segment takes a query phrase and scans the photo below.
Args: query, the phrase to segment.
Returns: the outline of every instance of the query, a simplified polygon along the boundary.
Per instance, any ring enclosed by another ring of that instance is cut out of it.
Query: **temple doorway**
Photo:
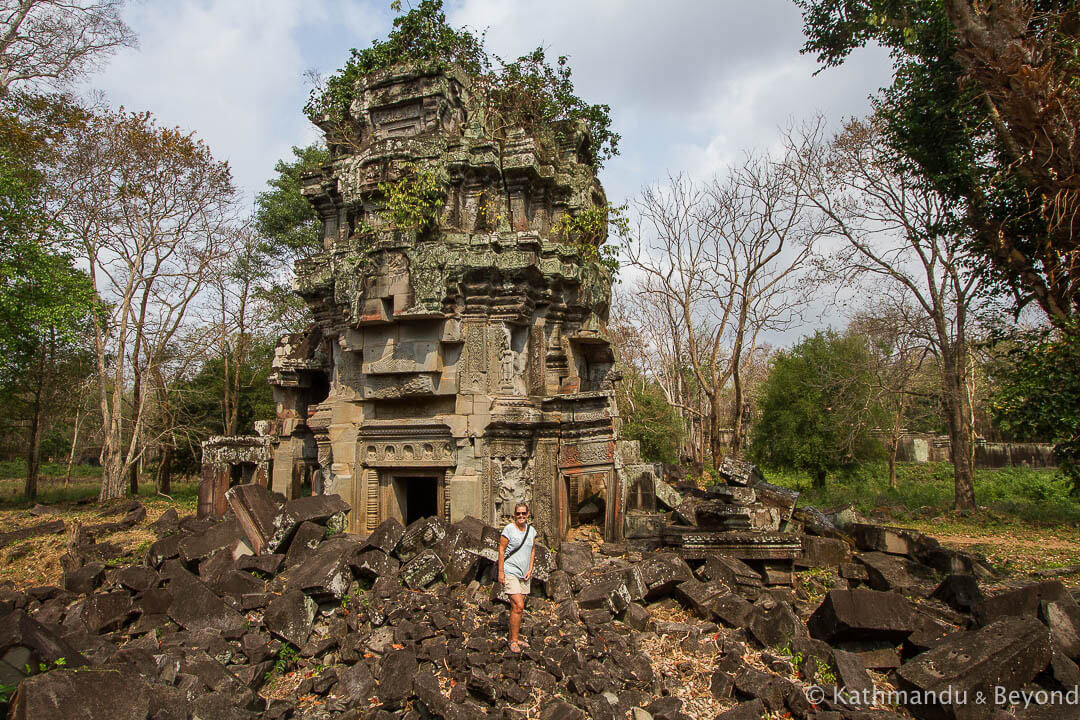
[[[431,476],[402,476],[393,478],[394,491],[403,522],[406,526],[418,519],[439,515],[438,488],[438,478]]]

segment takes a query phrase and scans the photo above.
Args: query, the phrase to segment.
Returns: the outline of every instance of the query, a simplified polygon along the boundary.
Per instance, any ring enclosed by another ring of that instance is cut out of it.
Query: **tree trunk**
[[[162,450],[157,476],[157,489],[159,493],[168,495],[171,491],[171,462],[173,451],[172,443],[166,443]]]
[[[35,399],[29,437],[29,446],[27,454],[27,467],[24,490],[26,499],[30,501],[35,500],[37,496],[40,467],[40,443],[42,426],[41,419],[42,410],[40,401],[41,395],[41,383],[35,393]]]
[[[954,484],[955,492],[954,507],[958,510],[971,510],[976,508],[973,480],[973,449],[972,428],[967,407],[966,385],[962,374],[958,369],[963,361],[960,351],[943,356],[943,397],[947,417],[954,471]]]
[[[99,496],[99,503],[123,497],[125,480],[123,457],[120,448],[109,448],[105,455],[102,471],[102,486]]]
[[[894,489],[898,489],[898,483],[896,467],[897,452],[898,446],[895,440],[891,446],[888,463],[889,481],[890,487]]]
[[[138,353],[136,353],[132,362],[134,377],[132,417],[131,422],[133,430],[133,436],[130,441],[132,450],[138,446],[138,432],[140,415],[142,411],[142,375],[140,371],[138,360]],[[138,463],[132,463],[128,469],[128,481],[129,487],[128,491],[131,496],[138,496]]]
[[[77,407],[74,430],[66,471],[64,488],[69,488],[74,458],[76,451],[79,433],[81,417],[81,406]]]
[[[43,406],[42,399],[45,383],[45,368],[48,352],[48,343],[44,341],[41,345],[35,386],[29,437],[29,445],[27,453],[27,463],[24,493],[27,500],[34,500],[37,496],[40,467],[40,442],[42,431],[42,422]]]
[[[733,433],[730,448],[731,453],[733,457],[739,457],[743,447],[743,405],[744,399],[740,365],[741,345],[737,343],[733,359],[733,387],[734,391],[732,421]]]
[[[724,454],[724,450],[723,445],[720,439],[720,419],[722,412],[721,401],[719,393],[713,393],[709,398],[710,411],[709,412],[709,432],[708,445],[711,456],[712,465],[716,468]]]
[[[896,402],[892,428],[889,445],[889,479],[890,487],[894,489],[898,488],[898,482],[896,468],[899,440],[902,423],[904,403],[902,399]]]

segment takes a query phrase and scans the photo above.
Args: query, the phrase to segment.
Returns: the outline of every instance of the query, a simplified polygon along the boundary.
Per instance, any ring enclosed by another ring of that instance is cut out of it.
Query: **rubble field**
[[[849,512],[827,514],[801,507],[792,512],[802,542],[793,585],[773,585],[746,563],[722,555],[686,561],[675,552],[602,542],[596,529],[578,528],[556,553],[538,545],[522,634],[528,645],[519,656],[506,643],[508,606],[494,578],[499,530],[470,517],[452,524],[430,517],[405,526],[388,519],[365,539],[342,532],[348,505],[332,494],[284,501],[256,484],[229,490],[230,511],[222,520],[181,517],[173,508],[150,517],[137,501],[114,507],[108,517],[64,522],[43,509],[0,536],[0,550],[43,537],[62,542],[61,579],[56,585],[0,584],[0,680],[9,718],[204,720],[260,718],[631,718],[635,720],[699,718],[1064,718],[1079,716],[1068,692],[1080,685],[1080,610],[1076,595],[1056,579],[998,577],[980,557],[949,549],[919,532],[876,525]],[[127,533],[154,541],[114,542]]]

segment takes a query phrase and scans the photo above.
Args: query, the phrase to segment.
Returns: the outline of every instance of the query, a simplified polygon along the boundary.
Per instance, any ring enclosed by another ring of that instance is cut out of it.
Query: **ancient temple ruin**
[[[652,466],[641,464],[636,443],[620,441],[614,393],[616,363],[606,332],[612,275],[598,260],[597,239],[582,237],[572,220],[587,212],[603,218],[607,202],[592,165],[585,124],[564,122],[531,134],[517,127],[492,137],[467,77],[457,71],[398,66],[363,78],[349,112],[354,124],[348,143],[327,125],[332,162],[307,178],[303,191],[323,221],[323,250],[296,265],[297,291],[314,312],[315,323],[305,332],[280,339],[271,376],[278,416],[263,429],[271,445],[270,488],[292,498],[309,482],[314,492],[338,493],[351,505],[350,530],[365,535],[389,517],[406,523],[430,515],[454,521],[469,515],[495,525],[510,518],[515,501],[528,501],[542,539],[556,546],[583,512],[597,516],[608,542],[622,539],[625,497],[636,483],[650,483]],[[397,223],[387,207],[389,192],[408,188],[419,177],[435,183],[440,203],[428,222],[410,227]],[[204,471],[204,487],[227,487],[232,477],[225,466]]]

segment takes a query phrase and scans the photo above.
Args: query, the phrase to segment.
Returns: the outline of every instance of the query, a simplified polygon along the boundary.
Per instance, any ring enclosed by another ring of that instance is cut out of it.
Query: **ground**
[[[803,490],[802,505],[808,500],[820,507],[837,506],[848,489],[858,509],[884,524],[913,528],[934,537],[948,547],[981,554],[1007,577],[1034,573],[1055,577],[1073,588],[1080,585],[1080,500],[1046,492],[1045,487],[1058,488],[1059,478],[1053,471],[1009,470],[980,472],[975,481],[984,496],[997,497],[1016,486],[1012,505],[995,502],[973,513],[958,513],[947,509],[949,468],[940,464],[902,466],[900,490],[891,491],[875,473],[831,479],[828,493],[814,492],[798,477],[767,473],[768,480]],[[0,534],[60,517],[69,528],[73,520],[85,524],[103,523],[109,508],[97,505],[98,469],[76,465],[70,485],[64,486],[65,467],[45,465],[38,502],[56,510],[52,515],[32,515],[31,504],[21,499],[22,483],[19,464],[0,463]],[[11,580],[21,587],[40,584],[60,584],[59,558],[66,552],[67,532],[21,541],[0,549],[0,580]],[[124,563],[140,559],[146,548],[155,538],[147,525],[172,506],[182,515],[196,512],[196,484],[191,482],[174,484],[171,499],[155,494],[152,484],[144,484],[139,495],[148,512],[147,521],[127,531],[103,535],[97,540],[117,543],[126,550]]]
[[[926,506],[914,508],[894,503],[877,503],[859,508],[878,522],[912,528],[937,538],[946,546],[982,554],[1002,575],[1002,585],[1053,576],[1073,588],[1080,587],[1080,534],[1076,523],[1062,517],[1059,497],[1055,509],[1044,514],[1054,522],[1038,523],[1007,511],[985,507],[971,514]],[[69,532],[76,522],[84,526],[116,521],[126,500],[102,506],[96,503],[97,480],[89,470],[65,487],[61,474],[43,479],[38,505],[20,500],[21,480],[0,478],[0,535],[59,518],[66,524],[63,532],[22,540],[0,548],[0,581],[9,580],[21,587],[61,583],[60,557],[66,552]],[[716,701],[709,690],[717,647],[689,638],[661,635],[642,648],[658,672],[671,679],[686,710],[699,717],[712,717],[735,702]],[[125,552],[111,564],[124,565],[139,562],[155,537],[148,525],[170,507],[182,515],[196,511],[195,484],[178,484],[171,498],[156,495],[148,485],[139,499],[147,509],[147,519],[132,529],[99,535],[98,542],[112,542]],[[266,697],[294,697],[304,679],[318,675],[323,667],[293,660],[282,665],[262,691]],[[791,651],[748,649],[745,661],[758,669],[775,671],[795,680],[799,658]],[[830,587],[836,572],[818,569],[798,573],[795,594],[806,608],[816,606]],[[690,619],[682,608],[673,602],[649,608],[656,619],[685,623]],[[574,529],[574,539],[600,545],[600,528],[585,526]],[[321,702],[316,694],[299,698],[303,707]],[[888,689],[887,678],[875,675],[876,687]],[[539,717],[538,706],[528,717]]]

